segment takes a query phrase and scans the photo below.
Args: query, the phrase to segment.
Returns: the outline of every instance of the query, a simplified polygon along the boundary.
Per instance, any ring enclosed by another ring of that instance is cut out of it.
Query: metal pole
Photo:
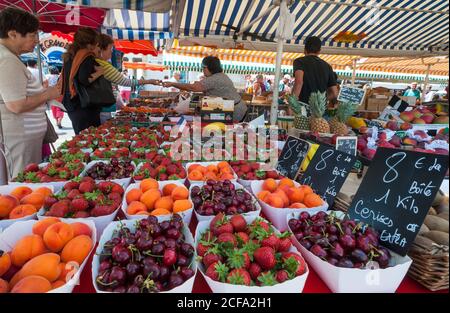
[[[278,111],[279,86],[279,84],[281,76],[281,66],[283,54],[283,49],[284,39],[278,38],[277,47],[276,65],[275,70],[274,88],[273,93],[273,99],[271,109],[270,121],[271,125],[275,125],[277,123]]]
[[[39,74],[39,77],[41,85],[43,84],[42,67],[41,51],[40,46],[40,42],[39,29],[37,33],[38,40],[38,44],[35,50],[37,50],[37,58]],[[38,19],[38,16],[36,4],[36,0],[33,0],[32,5],[33,9],[33,13]]]
[[[353,87],[355,86],[356,74],[357,59],[353,59],[352,72],[351,86]]]
[[[425,98],[425,91],[426,91],[429,84],[429,78],[431,67],[433,65],[429,64],[428,63],[427,67],[425,79],[424,86],[424,90],[423,90],[421,98],[421,102],[424,102]]]
[[[0,185],[6,185],[8,182],[8,175],[9,175],[7,167],[6,155],[4,155],[4,153],[6,154],[4,143],[3,131],[1,117],[1,112],[0,115]]]

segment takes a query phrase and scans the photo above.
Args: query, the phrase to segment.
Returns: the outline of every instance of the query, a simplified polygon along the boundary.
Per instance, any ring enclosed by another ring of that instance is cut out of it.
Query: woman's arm
[[[5,102],[6,108],[13,113],[19,114],[31,111],[44,104],[46,102],[58,98],[60,94],[56,87],[50,87],[41,93],[33,96],[29,96],[21,100],[13,101],[9,101]]]
[[[196,82],[192,84],[187,84],[168,82],[163,82],[163,87],[168,88],[173,87],[182,90],[187,91],[198,92],[202,92],[206,91],[205,87],[204,86],[201,82]]]

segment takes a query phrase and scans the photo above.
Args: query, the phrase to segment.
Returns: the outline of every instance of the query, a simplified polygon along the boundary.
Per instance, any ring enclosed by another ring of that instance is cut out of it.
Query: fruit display
[[[34,163],[30,164],[26,166],[23,172],[19,173],[17,177],[12,180],[13,182],[26,183],[38,183],[61,182],[67,181],[75,178],[79,176],[84,169],[86,165],[80,159],[76,159],[70,162],[65,162],[59,159],[50,161],[50,163],[44,163],[39,165]]]
[[[422,107],[411,111],[405,111],[400,113],[399,117],[405,122],[413,124],[449,124],[449,119],[448,115],[441,115],[437,116],[426,107]]]
[[[111,161],[95,161],[92,163],[87,165],[84,175],[85,176],[93,178],[95,180],[114,180],[127,178],[131,177],[135,169],[135,165],[129,160],[121,160],[113,158],[112,157]]]
[[[101,148],[129,148],[131,144],[131,141],[125,140],[106,139],[103,140],[99,141],[98,142],[98,147]]]
[[[231,161],[229,162],[238,179],[243,180],[263,180],[269,178],[277,179],[281,179],[283,177],[274,170],[266,171],[262,170],[262,164],[260,163],[244,161]]]
[[[46,197],[53,195],[53,187],[51,186],[34,187],[22,186],[2,186],[0,189],[0,228],[5,228],[11,225],[16,220],[23,220],[30,219],[36,216],[36,213],[43,207]]]
[[[370,227],[363,228],[363,224],[347,219],[340,220],[334,213],[328,214],[323,211],[311,216],[308,212],[301,212],[298,218],[293,218],[288,221],[289,228],[293,233],[297,241],[306,249],[316,256],[334,266],[345,268],[365,269],[367,265],[373,266],[373,262],[377,262],[378,266],[383,269],[392,266],[391,262],[391,256],[390,251],[380,245],[378,232]]]
[[[42,214],[47,217],[70,218],[79,218],[98,217],[111,215],[121,206],[124,190],[122,186],[113,182],[102,182],[96,183],[95,180],[89,177],[84,177],[78,180],[67,182],[64,186],[61,192],[53,196],[46,197],[44,205],[45,212]]]
[[[210,219],[204,217],[210,217],[222,213],[226,215],[245,214],[258,215],[260,211],[260,208],[253,196],[239,185],[227,180],[220,182],[212,180],[208,180],[203,186],[192,186],[190,192],[191,199],[194,205],[194,209],[199,220],[205,220]]]
[[[129,158],[129,154],[130,152],[128,148],[98,148],[92,153],[91,158],[93,160],[104,159],[108,159],[115,158],[120,159]]]
[[[153,151],[146,154],[146,162],[139,164],[133,176],[135,181],[139,181],[147,178],[151,178],[155,179],[159,181],[176,180],[182,180],[186,178],[186,171],[182,165],[181,161],[172,161],[169,157],[163,156]]]
[[[302,256],[291,247],[290,233],[278,234],[268,222],[260,218],[253,219],[253,221],[246,219],[241,215],[235,215],[229,218],[220,213],[212,221],[200,223],[196,236],[196,247],[199,258],[199,268],[206,279],[213,292],[224,292],[227,285],[236,285],[241,288],[250,287],[257,287],[256,291],[261,287],[269,287],[291,282],[290,288],[284,288],[282,292],[301,292],[308,272],[307,266]],[[225,291],[230,292],[238,289],[229,289]]]
[[[93,280],[97,292],[133,293],[180,292],[191,293],[196,273],[195,254],[192,235],[184,225],[182,219],[179,215],[174,215],[171,220],[159,221],[154,215],[138,221],[131,221],[116,222],[109,225],[101,239],[93,263]]]
[[[52,162],[59,160],[65,163],[72,162],[76,160],[80,160],[85,163],[89,163],[90,161],[90,152],[92,152],[93,151],[89,149],[85,149],[88,151],[85,152],[78,148],[71,148],[64,151],[59,150],[54,153],[50,156],[50,161]]]
[[[45,293],[50,291],[59,292],[71,292],[78,280],[85,263],[93,249],[95,242],[95,227],[92,222],[80,223],[81,222],[66,223],[56,218],[52,218],[39,221],[29,221],[19,222],[5,230],[0,236],[0,293]]]
[[[182,183],[176,182],[168,182],[162,183],[150,178],[149,179],[145,179],[138,183],[130,185],[127,189],[122,207],[128,218],[132,218],[135,216],[150,215],[157,216],[164,215],[179,214],[184,217],[186,216],[185,222],[188,223],[191,217],[193,205],[189,198],[189,191]]]
[[[309,100],[309,104],[311,112],[310,123],[310,130],[314,132],[325,133],[330,133],[330,126],[326,120],[323,117],[326,109],[327,97],[326,93],[315,92],[317,93],[312,93]]]
[[[237,179],[234,172],[229,163],[225,161],[222,161],[217,163],[205,163],[197,164],[195,163],[187,165],[188,177],[189,181],[194,182],[204,181],[209,180],[221,181],[230,180],[235,180]]]

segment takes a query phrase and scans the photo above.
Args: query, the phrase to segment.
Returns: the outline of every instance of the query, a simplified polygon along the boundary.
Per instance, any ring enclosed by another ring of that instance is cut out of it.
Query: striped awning
[[[45,0],[43,1],[52,2],[66,4],[71,5],[86,6],[102,8],[113,9],[124,9],[144,11],[151,12],[167,12],[171,9],[172,1],[170,0]]]
[[[364,58],[360,56],[352,55],[330,55],[324,54],[319,56],[330,64],[334,70],[343,70],[353,66],[353,60],[357,60],[357,71],[386,72],[409,74],[420,74],[425,75],[429,64],[431,65],[430,70],[430,75],[449,76],[449,68],[448,57],[409,58]],[[276,53],[269,51],[261,51],[238,49],[215,49],[210,47],[198,46],[179,46],[178,41],[175,41],[170,53],[181,56],[202,58],[211,55],[217,56],[223,61],[233,61],[250,63],[275,64]],[[283,53],[282,65],[288,66],[292,66],[294,60],[305,55],[301,53]]]
[[[106,33],[115,39],[134,40],[162,40],[172,38],[173,36],[169,30],[170,24],[170,18],[169,13],[152,13],[121,9],[114,9],[108,11],[103,23],[102,32]]]
[[[360,1],[336,0],[293,0],[289,10],[295,15],[294,39],[287,41],[286,51],[298,52],[299,48],[307,37],[314,35],[322,39],[325,52],[345,49],[350,50],[362,50],[367,56],[383,54],[390,55],[419,54],[436,53],[445,54],[449,49],[448,0],[364,0]],[[253,41],[267,43],[269,47],[275,39],[279,16],[279,7],[272,7],[273,0],[223,0],[219,1],[199,0],[187,0],[181,23],[180,35],[186,38],[232,38],[236,29],[241,29],[257,18],[262,12],[269,11],[266,15],[257,22],[240,38],[236,42]],[[361,35],[362,39],[354,42],[337,42],[334,37],[344,31],[350,32],[355,35]],[[224,45],[230,41],[223,40]]]

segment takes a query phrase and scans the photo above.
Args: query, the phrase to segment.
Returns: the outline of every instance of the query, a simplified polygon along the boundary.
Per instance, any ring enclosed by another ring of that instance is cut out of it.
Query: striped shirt
[[[138,85],[138,81],[135,79],[130,79],[124,76],[113,66],[108,62],[104,60],[97,58],[96,61],[103,69],[104,71],[104,76],[107,80],[116,85],[121,86],[132,87],[132,88]]]

